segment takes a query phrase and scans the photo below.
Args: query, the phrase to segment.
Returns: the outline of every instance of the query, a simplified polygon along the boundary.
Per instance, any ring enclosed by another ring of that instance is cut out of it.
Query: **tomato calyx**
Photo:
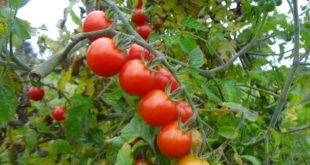
[[[106,18],[111,21],[112,20],[113,20],[115,13],[114,11],[111,7],[109,8],[105,11]]]
[[[130,47],[132,43],[132,39],[130,37],[126,36],[125,35],[121,33],[118,33],[113,37],[113,41],[116,47],[121,50],[121,51],[126,52],[126,50]]]

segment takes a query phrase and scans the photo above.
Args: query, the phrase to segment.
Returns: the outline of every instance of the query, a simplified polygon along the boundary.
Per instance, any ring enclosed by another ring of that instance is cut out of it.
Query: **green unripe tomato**
[[[275,0],[276,4],[276,6],[280,6],[282,4],[282,0]]]
[[[270,1],[266,1],[263,6],[263,8],[265,12],[272,12],[275,8],[275,2],[272,0]]]

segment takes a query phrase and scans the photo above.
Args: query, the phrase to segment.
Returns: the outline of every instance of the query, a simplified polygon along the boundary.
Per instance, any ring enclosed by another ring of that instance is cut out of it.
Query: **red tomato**
[[[124,91],[131,95],[136,95],[141,96],[143,95],[154,88],[154,82],[153,73],[144,65],[143,61],[139,60],[135,59],[137,60],[133,60],[129,61],[124,65],[119,74],[119,80],[120,84]]]
[[[93,11],[87,15],[83,24],[83,32],[89,32],[106,29],[107,28],[112,24],[112,22],[106,18],[105,13],[102,11]],[[94,37],[90,37],[89,39],[92,41],[93,41],[101,37],[105,37],[103,36],[98,36]],[[112,36],[105,36],[108,37],[112,38]]]
[[[186,102],[182,101],[177,101],[179,102],[175,102],[178,113],[181,115],[182,122],[185,123],[193,114],[191,106]]]
[[[208,161],[201,159],[197,158],[194,156],[190,154],[188,154],[184,156],[178,161],[177,165],[209,165]]]
[[[139,159],[135,161],[135,165],[152,165],[152,162],[149,160]]]
[[[148,51],[148,50],[143,47],[139,45],[134,43],[134,45],[133,43],[129,49],[127,59],[129,60],[138,59],[142,60],[142,55],[144,60],[149,61],[155,59],[155,56]]]
[[[136,29],[137,33],[144,39],[147,39],[151,33],[152,31],[152,29],[150,25],[148,24],[144,24],[146,25],[138,26]]]
[[[192,137],[190,133],[184,132],[180,129],[177,123],[177,121],[174,121],[160,128],[160,130],[158,134],[157,135],[157,144],[160,151],[163,154],[170,157],[180,157],[188,153],[190,149],[192,140]]]
[[[67,120],[66,119],[64,113],[66,112],[66,108],[63,106],[59,106],[61,107],[57,107],[53,110],[52,115],[54,119],[54,120],[59,121]]]
[[[142,14],[142,10],[140,9],[134,9],[132,12],[132,16],[131,18],[132,22],[136,24],[138,26],[144,25],[145,24],[147,20],[147,16],[143,13]]]
[[[96,74],[104,77],[108,77],[112,76],[116,74],[121,70],[122,66],[126,63],[127,59],[126,54],[117,48],[113,42],[113,40],[109,38],[104,37],[94,41],[89,47],[86,55],[87,63],[90,69]]]
[[[171,84],[171,92],[175,91],[179,86],[179,85],[173,76],[170,71],[164,68],[158,68],[155,70],[159,71],[155,73],[155,87],[156,89],[160,89],[164,91],[168,86],[169,85]]]
[[[42,100],[42,97],[43,99],[45,92],[44,94],[44,89],[40,87],[31,87],[28,91],[28,96],[30,99],[35,101]]]
[[[144,95],[139,104],[138,110],[141,117],[147,124],[154,126],[161,126],[166,124],[172,121],[177,119],[178,112],[177,112],[175,103],[172,101],[170,99],[166,94],[164,91],[156,89],[149,92]]]
[[[158,20],[154,25],[155,29],[160,29],[163,25],[163,21],[162,20]]]

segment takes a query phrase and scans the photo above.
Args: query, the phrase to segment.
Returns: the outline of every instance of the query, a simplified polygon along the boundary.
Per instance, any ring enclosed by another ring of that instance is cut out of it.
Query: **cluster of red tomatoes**
[[[30,87],[28,91],[28,95],[29,99],[36,101],[42,100],[45,94],[44,89],[41,87]],[[55,108],[54,108],[52,112],[52,116],[54,120],[59,121],[64,121],[66,120],[65,116],[66,108],[65,106],[60,106]]]
[[[169,87],[171,92],[174,92],[179,86],[172,74],[165,68],[158,67],[153,69],[149,68],[144,61],[150,61],[155,59],[155,56],[146,49],[141,46],[136,44],[132,44],[127,53],[119,49],[110,36],[98,36],[100,37],[90,38],[92,42],[88,49],[86,57],[89,68],[97,75],[105,77],[110,77],[118,74],[119,81],[120,85],[125,92],[131,95],[141,96],[142,98],[139,103],[138,112],[145,123],[154,126],[161,126],[160,130],[157,135],[157,145],[161,153],[170,157],[181,157],[188,153],[190,149],[192,141],[192,135],[182,130],[178,125],[178,117],[180,116],[182,122],[186,122],[193,114],[191,107],[184,101],[173,101],[164,91]],[[87,32],[109,28],[111,22],[106,17],[104,12],[100,11],[93,11],[86,18],[83,25],[83,30]],[[138,5],[132,12],[132,22],[137,26],[136,31],[140,34],[142,38],[147,39],[151,31],[150,25],[146,23],[147,19],[146,15],[142,12],[142,1],[139,1]],[[159,28],[163,25],[161,21],[160,25],[155,24],[155,27]]]
[[[186,155],[190,150],[192,142],[192,135],[188,132],[183,131],[178,124],[179,116],[184,124],[193,114],[191,106],[186,101],[175,101],[168,96],[165,91],[168,89],[172,92],[179,88],[179,84],[173,76],[170,71],[162,67],[156,67],[150,70],[145,61],[155,60],[155,56],[146,49],[135,43],[128,49],[128,53],[118,48],[111,36],[107,35],[103,35],[89,38],[92,42],[88,48],[86,56],[88,67],[97,75],[104,77],[109,77],[118,75],[120,85],[124,91],[130,95],[141,96],[142,98],[139,103],[138,112],[144,122],[152,126],[157,126],[161,127],[157,135],[157,145],[161,153],[170,157],[180,157]],[[83,31],[88,32],[100,30],[108,28],[112,23],[106,16],[103,11],[94,11],[88,14],[83,24]],[[142,11],[142,0],[139,2],[137,6],[132,12],[132,22],[137,26],[136,31],[140,34],[142,38],[147,39],[152,31],[151,27],[147,22],[147,17]],[[44,92],[42,88],[31,88],[28,94],[31,99],[36,100],[40,100],[44,96]],[[60,121],[65,119],[64,114],[67,108],[63,107],[56,107],[53,111],[52,115],[54,119]],[[159,28],[162,26],[162,22],[153,26]]]
[[[190,133],[185,132],[179,128],[177,121],[180,114],[183,123],[194,114],[193,113],[191,107],[184,101],[173,101],[165,92],[166,88],[170,86],[171,92],[175,91],[179,86],[172,74],[165,68],[154,68],[151,71],[142,59],[147,61],[155,59],[154,55],[144,48],[136,44],[132,44],[128,51],[128,54],[118,48],[109,36],[100,36],[100,38],[90,38],[92,42],[87,51],[86,59],[89,67],[95,74],[105,77],[109,77],[118,74],[120,84],[124,91],[131,95],[142,96],[139,106],[138,111],[142,119],[148,124],[154,126],[160,126],[161,128],[157,136],[157,144],[161,152],[166,155],[172,157],[179,157],[184,155],[189,152],[191,144],[192,138]],[[109,27],[112,23],[105,17],[105,13],[101,11],[94,11],[87,16],[84,22],[83,27],[84,31],[95,30],[100,30]],[[140,7],[133,10],[132,21],[138,26],[136,30],[145,40],[150,34],[145,35],[139,30],[149,26],[146,22],[147,18],[141,11]]]

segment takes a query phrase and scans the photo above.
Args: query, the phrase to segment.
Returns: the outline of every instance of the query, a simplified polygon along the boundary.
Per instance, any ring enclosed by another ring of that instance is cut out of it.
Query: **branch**
[[[43,63],[39,65],[32,70],[31,70],[29,75],[31,80],[34,81],[38,81],[42,78],[49,74],[51,72],[65,59],[66,59],[70,52],[75,46],[77,44],[84,39],[89,38],[87,37],[92,37],[100,35],[105,35],[110,34],[114,35],[116,32],[111,28],[106,29],[92,32],[81,33],[76,35],[72,41],[63,49],[58,53],[54,55],[46,61]]]
[[[273,114],[270,122],[269,127],[274,128],[277,122],[282,110],[284,107],[287,99],[287,95],[289,91],[289,89],[291,85],[295,74],[300,62],[299,50],[300,44],[299,46],[300,36],[300,28],[298,14],[298,7],[297,0],[293,0],[293,10],[294,30],[294,47],[293,51],[294,57],[292,66],[281,94],[277,102],[275,110]],[[269,143],[271,134],[269,129],[266,134],[266,160],[265,164],[270,164],[269,159]],[[291,7],[290,1],[288,0],[289,6]]]
[[[276,98],[279,98],[280,96],[272,91],[270,90],[263,89],[261,88],[253,87],[245,85],[241,85],[239,86],[245,87],[251,89],[260,91],[273,96]]]
[[[11,62],[5,61],[0,60],[0,66],[2,66],[9,65],[9,66],[14,68],[17,69],[21,69],[20,66],[16,65],[16,64]]]
[[[294,10],[293,9],[294,25],[294,29],[295,27],[294,34],[294,51],[293,49],[294,56],[293,63],[289,74],[286,81],[285,86],[284,86],[281,94],[278,100],[278,102],[275,110],[270,123],[269,126],[272,128],[274,128],[276,124],[281,111],[283,108],[285,104],[287,97],[288,92],[293,80],[295,74],[298,67],[300,63],[299,50],[300,31],[299,26],[298,13],[298,9],[297,0],[293,0],[293,4]]]
[[[298,127],[295,128],[285,132],[282,132],[283,134],[287,134],[296,133],[296,132],[305,130],[310,129],[310,124],[306,124],[308,125],[305,125]]]
[[[205,76],[209,76],[218,72],[224,71],[228,69],[234,62],[234,61],[248,51],[252,46],[258,42],[260,42],[269,38],[270,37],[265,37],[265,38],[258,40],[253,40],[245,46],[234,56],[226,63],[222,65],[212,69],[208,70],[195,68],[196,67],[192,67],[188,64],[173,58],[168,56],[162,55],[164,56],[170,61],[181,65],[185,67],[187,67],[193,69],[197,71],[202,75]],[[148,49],[149,51],[151,50],[146,47],[144,48]],[[137,44],[142,44],[140,45],[144,46],[143,44],[139,43]],[[154,54],[155,53],[151,52],[152,53]]]

